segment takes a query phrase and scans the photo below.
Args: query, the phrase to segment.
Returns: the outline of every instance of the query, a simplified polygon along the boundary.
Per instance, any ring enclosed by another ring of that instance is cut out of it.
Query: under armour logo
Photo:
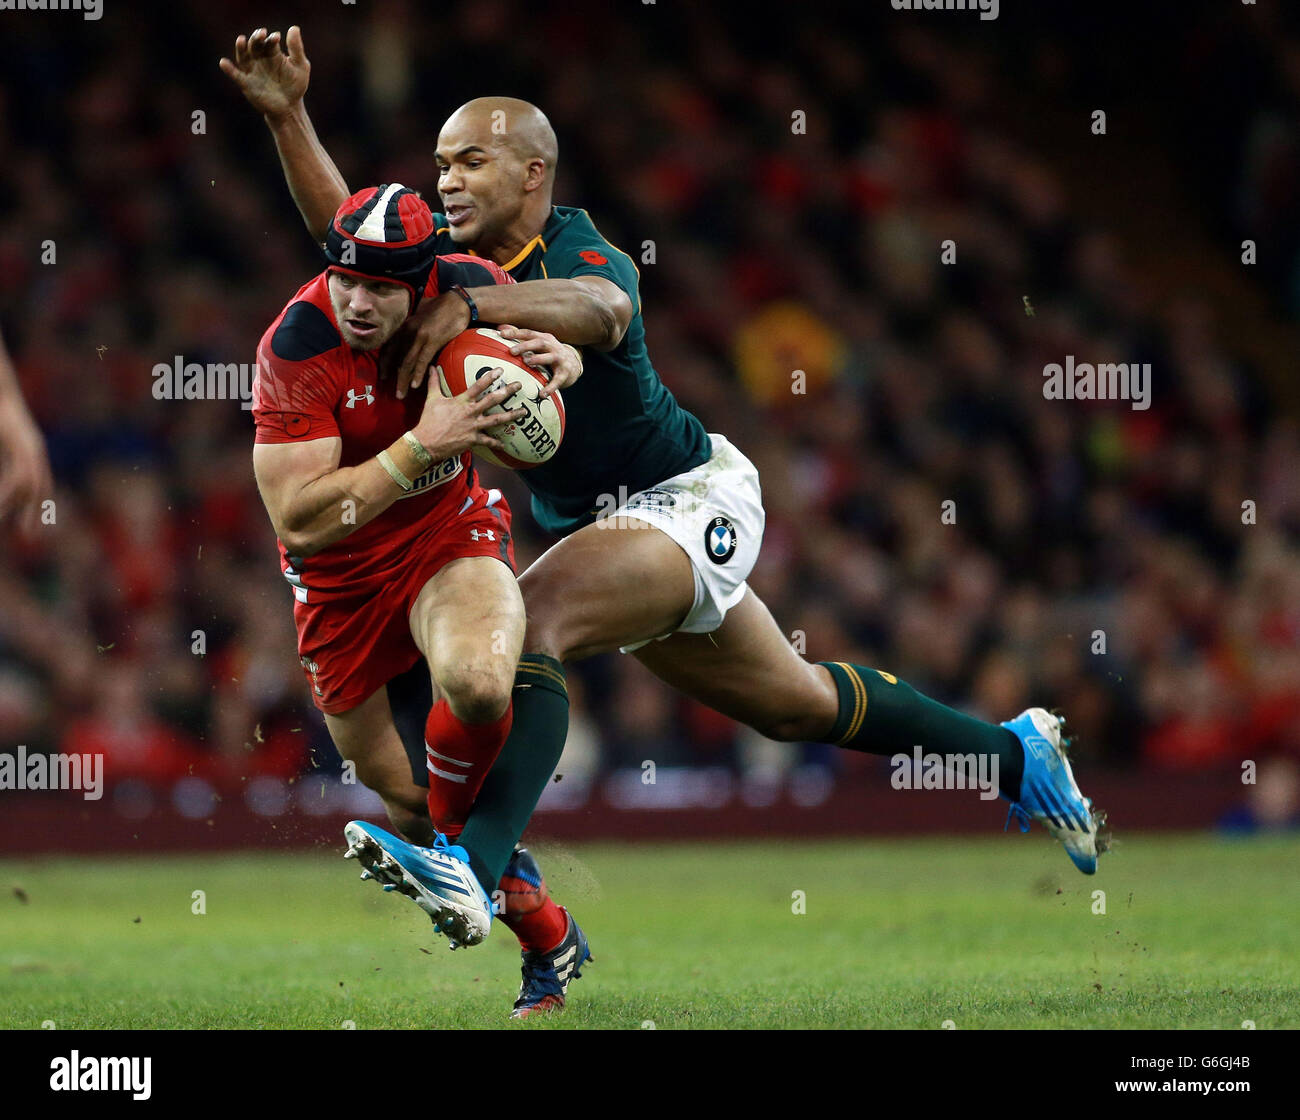
[[[482,539],[495,542],[496,538],[494,530],[490,529],[484,530],[475,529],[470,530],[472,539],[477,542]]]
[[[350,388],[347,393],[348,398],[346,406],[348,409],[354,408],[358,401],[363,401],[368,405],[374,402],[374,398],[372,392],[374,386],[367,383],[364,394],[358,394]]]

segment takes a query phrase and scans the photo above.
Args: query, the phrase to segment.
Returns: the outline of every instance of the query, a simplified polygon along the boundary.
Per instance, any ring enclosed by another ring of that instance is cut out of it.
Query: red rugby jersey
[[[267,330],[258,347],[252,406],[257,443],[301,442],[329,437],[342,438],[339,467],[355,466],[377,455],[418,422],[428,391],[439,392],[435,380],[397,400],[395,378],[379,379],[377,351],[355,351],[342,340],[328,295],[326,271],[302,287]],[[470,452],[436,464],[414,480],[416,486],[370,522],[308,558],[290,557],[280,541],[281,568],[301,602],[372,589],[388,572],[402,564],[424,535],[435,531],[464,505],[476,484]],[[493,262],[461,253],[438,256],[423,298],[432,298],[456,284],[468,287],[515,282]]]

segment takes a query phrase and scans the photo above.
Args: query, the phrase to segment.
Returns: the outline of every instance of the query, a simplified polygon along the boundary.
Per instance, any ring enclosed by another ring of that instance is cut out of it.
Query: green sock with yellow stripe
[[[927,697],[889,673],[843,662],[821,662],[835,681],[839,699],[839,714],[825,741],[849,749],[881,755],[910,754],[917,745],[926,753],[990,755],[997,758],[1000,790],[1013,800],[1018,800],[1024,760],[1022,744],[1015,734],[1003,727],[968,716]]]
[[[512,697],[514,716],[511,730],[498,758],[488,773],[457,841],[469,854],[471,867],[489,897],[495,891],[505,867],[561,757],[567,737],[569,704],[565,674],[561,662],[541,654],[525,654],[519,661]]]

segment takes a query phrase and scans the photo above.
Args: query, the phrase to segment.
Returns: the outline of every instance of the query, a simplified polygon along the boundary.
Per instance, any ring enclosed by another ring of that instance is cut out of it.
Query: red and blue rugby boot
[[[534,1014],[548,1013],[564,1009],[569,981],[581,977],[580,968],[586,963],[593,960],[586,937],[571,915],[564,909],[568,924],[567,934],[556,947],[548,952],[524,952],[522,956],[522,980],[519,994],[511,1014],[512,1019],[524,1018]]]

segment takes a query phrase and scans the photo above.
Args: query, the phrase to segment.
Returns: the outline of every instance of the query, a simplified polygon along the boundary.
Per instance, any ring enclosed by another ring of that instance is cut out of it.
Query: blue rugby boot
[[[1011,803],[1007,826],[1013,816],[1019,821],[1022,832],[1029,832],[1031,819],[1040,821],[1050,834],[1063,844],[1071,860],[1080,871],[1090,875],[1096,873],[1098,852],[1105,850],[1105,842],[1099,843],[1098,831],[1105,819],[1093,811],[1091,799],[1084,798],[1076,783],[1062,744],[1060,729],[1065,721],[1041,708],[1030,708],[1014,719],[1001,724],[1019,738],[1024,748],[1024,766],[1019,801]]]
[[[492,907],[471,869],[465,848],[449,844],[445,836],[438,834],[433,848],[412,845],[375,826],[353,820],[344,829],[349,846],[344,858],[358,859],[364,869],[360,878],[377,880],[388,891],[396,891],[409,897],[430,916],[436,930],[446,935],[452,949],[465,945],[475,945],[485,940],[490,927]]]
[[[569,912],[562,907],[568,922],[567,934],[557,947],[549,952],[524,952],[522,956],[522,984],[510,1018],[515,1019],[563,1009],[569,981],[581,977],[580,968],[586,963],[593,960],[586,937]]]

